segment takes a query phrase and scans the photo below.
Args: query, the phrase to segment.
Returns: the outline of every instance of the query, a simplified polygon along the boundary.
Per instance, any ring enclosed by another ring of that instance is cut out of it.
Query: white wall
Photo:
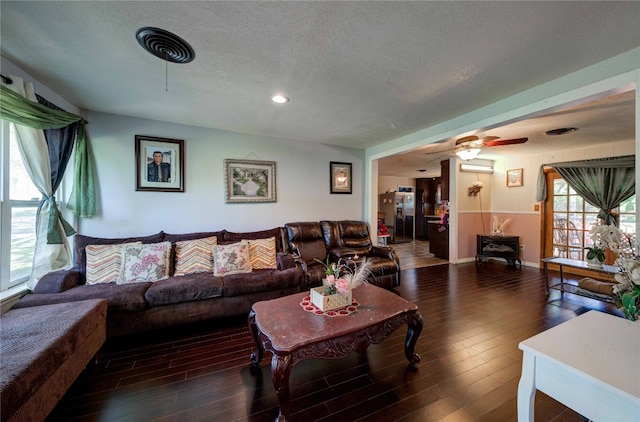
[[[318,221],[322,219],[363,219],[363,151],[299,142],[294,142],[217,130],[101,113],[91,112],[87,118],[89,124],[87,128],[96,161],[98,206],[99,214],[94,218],[80,220],[79,232],[86,235],[115,237],[150,234],[161,230],[174,233],[225,229],[235,231],[245,231],[266,229],[297,221]],[[142,135],[185,140],[185,193],[135,191],[135,135]],[[261,204],[225,204],[224,177],[224,159],[246,159],[276,161],[277,202]],[[351,162],[353,166],[353,195],[329,194],[329,161]]]

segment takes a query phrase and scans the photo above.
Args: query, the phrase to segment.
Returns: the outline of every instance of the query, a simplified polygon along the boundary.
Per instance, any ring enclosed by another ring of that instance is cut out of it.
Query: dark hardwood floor
[[[398,329],[380,344],[370,346],[364,354],[354,353],[341,360],[305,360],[293,367],[290,380],[292,418],[296,421],[515,421],[517,386],[520,377],[522,354],[518,347],[520,341],[592,309],[620,315],[612,305],[568,294],[562,298],[554,291],[549,299],[545,294],[544,279],[541,270],[525,267],[517,269],[497,260],[482,264],[441,265],[403,271],[402,284],[397,290],[401,296],[417,304],[424,318],[424,328],[415,349],[423,357],[416,372],[408,371],[403,347],[406,329]],[[249,359],[253,344],[244,318],[234,318],[204,324],[108,341],[101,353],[99,362],[85,370],[49,417],[48,421],[272,421],[278,415],[278,403],[270,378],[270,355],[266,355],[257,375],[250,374]],[[538,391],[535,410],[537,421],[581,421],[579,415]]]

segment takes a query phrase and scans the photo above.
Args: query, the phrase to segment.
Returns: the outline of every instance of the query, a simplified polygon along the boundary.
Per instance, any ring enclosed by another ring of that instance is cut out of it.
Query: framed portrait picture
[[[185,192],[184,140],[153,137],[148,136],[136,135],[135,140],[136,172],[136,191]]]
[[[334,162],[330,162],[330,194],[352,194],[352,163]]]
[[[513,169],[507,170],[506,175],[506,183],[507,187],[517,187],[523,185],[523,168]]]
[[[257,203],[276,202],[276,162],[272,161],[244,160],[225,159],[225,189],[226,203]]]

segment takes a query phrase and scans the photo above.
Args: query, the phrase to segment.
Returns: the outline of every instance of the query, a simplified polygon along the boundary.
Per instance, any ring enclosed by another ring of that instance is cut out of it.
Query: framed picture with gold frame
[[[225,203],[258,203],[277,202],[276,187],[276,161],[245,160],[224,159],[225,171]]]
[[[523,185],[523,167],[518,169],[513,169],[507,170],[506,175],[506,187],[518,187]]]

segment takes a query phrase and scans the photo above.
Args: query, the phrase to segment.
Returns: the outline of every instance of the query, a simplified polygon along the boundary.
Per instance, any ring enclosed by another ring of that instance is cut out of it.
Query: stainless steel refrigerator
[[[396,217],[395,226],[395,231],[396,243],[404,241],[411,241],[414,237],[415,196],[415,193],[413,192],[413,188],[403,188],[401,186],[395,196],[395,213]]]

